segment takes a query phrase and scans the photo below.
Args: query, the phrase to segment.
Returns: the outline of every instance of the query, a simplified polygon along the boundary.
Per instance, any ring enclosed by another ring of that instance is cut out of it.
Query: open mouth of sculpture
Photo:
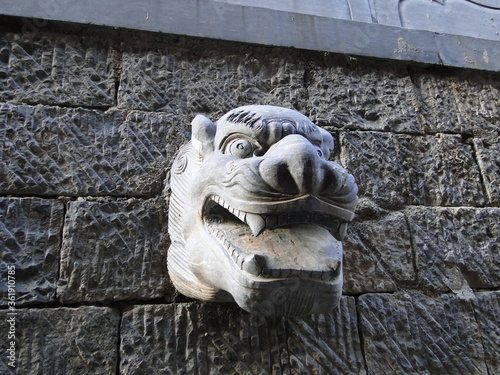
[[[206,201],[203,217],[206,227],[212,236],[217,239],[237,267],[252,277],[267,279],[310,279],[325,282],[332,282],[338,279],[341,273],[342,248],[338,239],[343,223],[335,216],[325,212],[308,210],[306,201],[297,200],[291,207],[289,202],[283,203],[281,211],[279,205],[274,205],[271,212],[252,213],[234,207],[218,196],[212,195]]]

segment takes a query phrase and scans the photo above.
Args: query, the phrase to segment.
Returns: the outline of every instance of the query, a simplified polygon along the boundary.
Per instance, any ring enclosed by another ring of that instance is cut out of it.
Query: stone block
[[[154,195],[160,192],[166,171],[177,148],[184,142],[184,127],[190,124],[186,121],[180,126],[178,117],[166,114],[131,112],[127,117],[121,112],[103,112],[95,110],[32,106],[20,106],[5,104],[0,106],[0,120],[3,125],[0,131],[0,137],[3,141],[0,147],[0,194],[23,194],[81,196],[93,195],[134,196]]]
[[[328,67],[316,66],[311,69],[308,76],[308,109],[311,120],[323,125],[331,125],[342,128],[413,133],[422,133],[424,119],[420,114],[420,103],[418,97],[418,92],[412,83],[407,71],[395,66],[390,69],[382,69],[378,66],[365,66],[353,59],[348,67],[337,64]]]
[[[470,293],[470,288],[496,288],[500,286],[500,245],[498,241],[500,237],[500,208],[413,208],[406,211],[412,233],[412,239],[417,257],[417,266],[420,282],[424,288],[433,290],[446,291],[450,289],[458,293]]]
[[[279,374],[308,373],[364,374],[364,367],[360,347],[354,298],[348,297],[342,299],[338,312],[327,315],[318,315],[300,319],[265,318],[250,314],[232,304],[182,304],[138,306],[124,313],[121,327],[120,370],[123,375],[151,373],[198,374]]]
[[[474,139],[473,142],[476,155],[487,194],[491,205],[500,206],[500,144],[497,139],[496,143],[489,144],[480,139]]]
[[[0,101],[5,102],[75,106],[109,107],[114,105],[115,85],[113,62],[115,53],[111,47],[101,40],[89,39],[84,37],[50,34],[36,34],[32,35],[14,34],[9,34],[0,38],[0,73],[2,80],[0,87]]]
[[[474,305],[477,323],[478,323],[484,348],[486,363],[488,370],[488,374],[496,374],[500,373],[500,359],[498,353],[500,346],[500,313],[500,291],[496,291],[492,292],[477,293],[474,301]]]
[[[63,226],[64,210],[64,205],[60,201],[34,198],[0,198],[0,269],[2,282],[0,286],[0,306],[7,307],[8,287],[7,279],[9,269],[14,266],[10,284],[15,290],[15,306],[37,303],[47,303],[55,301],[56,282],[58,276],[62,226]]]
[[[170,304],[172,305],[150,305],[138,306],[124,313],[121,327],[120,370],[123,375],[151,373],[194,374],[209,374],[213,373],[226,374],[246,374],[287,373],[286,332],[284,319],[264,319],[245,312],[235,305]]]
[[[118,95],[118,104],[121,108],[172,112],[178,114],[186,114],[191,117],[200,112],[209,115],[214,120],[231,109],[248,104],[269,104],[297,108],[302,107],[306,93],[303,83],[304,69],[303,64],[278,56],[273,56],[264,51],[256,57],[250,53],[243,58],[240,53],[222,50],[217,52],[194,54],[179,49],[165,52],[130,50],[123,53],[123,68]]]
[[[460,136],[441,134],[434,136],[414,136],[390,133],[372,132],[343,132],[340,137],[341,149],[341,164],[354,175],[360,190],[360,196],[370,198],[382,206],[392,208],[408,205],[457,206],[479,206],[485,204],[486,199],[481,182],[479,169],[474,159],[471,146],[463,143]]]
[[[291,374],[366,374],[365,363],[361,348],[355,299],[351,297],[343,297],[338,308],[329,314],[319,314],[301,318],[294,318],[287,321],[287,345]]]
[[[405,294],[366,294],[359,297],[358,305],[368,374],[477,374],[488,375],[485,357],[472,304],[453,295],[443,295],[436,297],[430,297],[415,293]]]
[[[109,308],[105,308],[88,306],[75,308],[31,309],[18,310],[15,327],[16,345],[16,368],[9,366],[6,351],[8,347],[6,342],[7,336],[2,334],[0,338],[0,373],[5,374],[45,374],[49,375],[64,374],[99,374],[106,375],[115,373],[117,365],[117,353],[119,314]],[[6,311],[0,311],[0,327],[2,332],[7,332],[7,321],[10,317]]]
[[[410,230],[407,225],[405,216],[399,211],[378,219],[358,222],[349,225],[348,234],[343,240],[344,250],[344,284],[343,291],[347,294],[356,294],[368,292],[383,292],[394,291],[398,289],[415,283],[416,277],[414,266],[414,257],[412,248]]]
[[[166,290],[166,247],[161,232],[161,222],[160,207],[153,201],[148,200],[128,199],[129,200],[107,201],[103,200],[96,202],[80,200],[68,203],[63,236],[64,236],[61,253],[61,269],[57,287],[57,296],[62,303],[92,302],[108,302],[129,299],[151,299],[163,296]]]
[[[422,112],[427,119],[425,131],[429,133],[441,132],[446,133],[456,133],[472,135],[494,142],[498,141],[500,130],[498,126],[500,119],[500,74],[472,71],[452,72],[432,72],[415,69],[412,75],[413,80],[418,88],[423,105]]]

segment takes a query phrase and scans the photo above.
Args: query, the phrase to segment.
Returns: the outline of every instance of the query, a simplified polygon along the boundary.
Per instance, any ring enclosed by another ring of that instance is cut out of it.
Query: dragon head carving
[[[176,288],[185,296],[208,301],[235,301],[244,309],[250,312],[265,315],[294,316],[332,311],[340,299],[343,281],[341,240],[345,233],[347,223],[353,219],[358,190],[353,177],[337,163],[328,160],[333,144],[333,138],[327,131],[315,125],[305,116],[293,110],[279,107],[254,105],[237,108],[227,113],[214,124],[206,117],[199,115],[192,121],[192,139],[179,152],[172,166],[169,217],[169,232],[172,242],[168,252],[168,268],[170,277]]]

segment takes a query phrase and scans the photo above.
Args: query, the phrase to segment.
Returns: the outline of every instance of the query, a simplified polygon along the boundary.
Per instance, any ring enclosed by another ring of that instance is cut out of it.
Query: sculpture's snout
[[[287,194],[300,195],[308,194],[319,195],[326,178],[325,174],[332,168],[328,168],[328,161],[323,158],[321,148],[312,144],[309,140],[302,136],[294,134],[285,137],[270,148],[264,156],[259,166],[259,171],[264,181],[277,191]]]

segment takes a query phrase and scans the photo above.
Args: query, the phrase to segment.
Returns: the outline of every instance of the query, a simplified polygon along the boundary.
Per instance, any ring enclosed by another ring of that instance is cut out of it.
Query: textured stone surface
[[[161,240],[161,218],[158,206],[152,201],[130,199],[125,201],[105,201],[95,202],[83,201],[69,202],[65,219],[64,238],[61,253],[61,269],[57,287],[58,299],[66,303],[72,303],[80,301],[112,301],[128,299],[149,299],[162,296],[165,291],[166,275],[165,245]]]
[[[477,293],[474,301],[474,305],[476,317],[479,326],[485,354],[486,363],[489,374],[496,374],[500,373],[500,358],[498,354],[500,346],[500,313],[500,292],[496,291],[497,292],[491,292]]]
[[[449,289],[459,292],[469,292],[469,286],[473,288],[491,288],[500,286],[500,245],[498,241],[500,237],[500,208],[414,208],[406,211],[412,232],[413,243],[417,256],[417,265],[420,281],[424,289],[431,289],[444,291]]]
[[[312,120],[322,124],[345,128],[415,133],[420,133],[424,130],[421,122],[425,121],[419,114],[419,105],[417,92],[408,75],[404,70],[395,68],[391,69],[382,69],[358,64],[354,58],[349,67],[340,66],[336,64],[332,67],[315,66],[308,76],[308,109]]]
[[[427,119],[425,132],[451,132],[472,135],[490,140],[490,142],[497,142],[500,135],[500,129],[498,125],[500,121],[500,77],[496,74],[476,72],[464,72],[460,74],[455,74],[451,71],[432,74],[424,70],[417,70],[412,74],[413,80],[419,89],[421,99],[423,103],[422,112]]]
[[[489,144],[480,139],[474,139],[474,146],[485,187],[490,203],[496,206],[500,206],[500,143],[498,138],[496,142],[497,143]]]
[[[125,118],[121,112],[105,112],[81,109],[65,109],[56,107],[22,106],[3,104],[0,108],[0,120],[2,124],[0,131],[0,193],[59,195],[150,195],[154,192],[159,192],[171,157],[184,140],[183,129],[190,123],[186,120],[184,125],[178,123],[179,119],[167,114],[147,114],[133,111]]]
[[[264,319],[251,315],[232,305],[223,305],[180,304],[176,305],[154,305],[138,306],[124,314],[121,326],[120,369],[122,374],[166,373],[179,374],[249,374],[286,373],[287,363],[285,324],[284,320]]]
[[[7,277],[8,267],[15,266],[15,291],[16,305],[53,302],[55,297],[56,282],[59,268],[59,258],[64,211],[63,204],[57,201],[33,198],[0,198],[0,270],[2,282],[0,286],[0,306],[7,306]]]
[[[299,107],[305,96],[305,89],[303,85],[304,66],[279,56],[260,55],[258,59],[251,54],[242,56],[233,52],[211,52],[199,57],[192,53],[142,51],[124,52],[123,59],[123,68],[118,95],[118,107],[130,109],[165,111],[192,116],[198,112],[219,116],[231,109],[245,104],[271,104],[285,106]]]
[[[471,303],[450,295],[443,295],[439,297],[428,297],[417,293],[413,294],[365,294],[359,298],[359,309],[368,374],[482,374],[486,375],[487,371],[481,339]]]
[[[407,225],[406,219],[402,213],[396,212],[379,219],[349,224],[348,235],[343,241],[344,247],[344,283],[343,292],[349,294],[355,294],[367,292],[375,292],[394,291],[403,286],[414,283],[416,276],[414,268],[414,259],[411,243],[410,230]]]
[[[0,102],[8,101],[20,103],[80,106],[91,106],[106,107],[114,104],[115,86],[113,67],[113,51],[102,39],[98,41],[77,37],[54,35],[49,34],[28,36],[12,34],[0,37],[0,75],[2,79],[0,85]]]
[[[387,207],[396,207],[404,204],[450,206],[479,206],[485,203],[486,199],[481,183],[479,169],[473,158],[471,147],[461,142],[461,138],[455,135],[439,134],[435,136],[415,136],[375,132],[346,132],[341,134],[342,164],[355,175],[360,191],[360,196],[370,197],[377,203]]]
[[[163,373],[186,374],[293,374],[297,373],[312,374],[361,374],[364,370],[357,327],[354,299],[348,296],[342,300],[338,315],[318,315],[303,319],[286,320],[273,318],[264,318],[249,314],[232,305],[206,304],[149,305],[136,307],[124,313],[121,329],[120,364],[121,374]]]
[[[90,307],[18,310],[16,326],[17,356],[15,371],[7,365],[6,352],[6,335],[0,335],[0,373],[5,374],[33,374],[44,375],[75,374],[98,374],[107,375],[115,373],[117,364],[117,351],[119,316],[111,308]],[[0,327],[3,332],[7,332],[7,315],[6,311],[0,311]]]
[[[291,370],[291,374],[366,374],[364,359],[362,354],[359,333],[355,299],[351,297],[343,297],[341,301],[339,308],[328,314],[311,315],[302,319],[295,318],[287,321],[287,347]]]

